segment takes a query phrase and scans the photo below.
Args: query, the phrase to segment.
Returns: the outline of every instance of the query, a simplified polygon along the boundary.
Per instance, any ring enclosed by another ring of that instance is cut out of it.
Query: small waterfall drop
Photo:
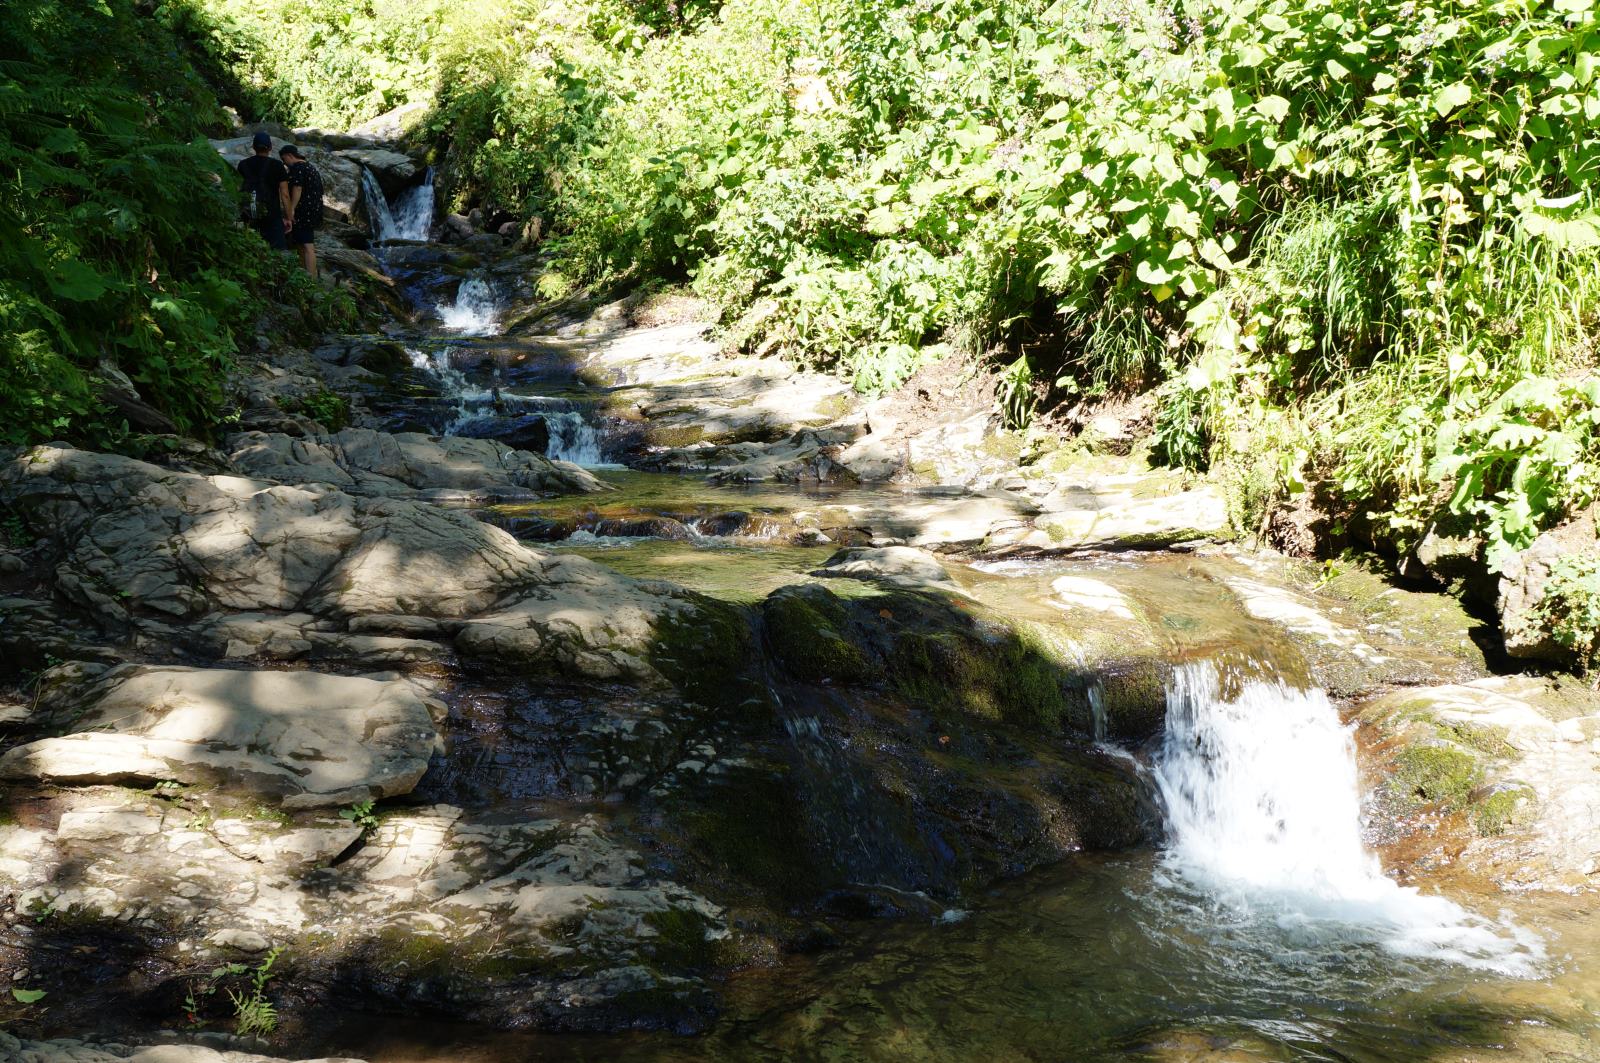
[[[361,170],[361,180],[364,200],[374,241],[381,242],[395,239],[397,235],[396,223],[384,193],[370,170],[363,166]]]
[[[1544,952],[1540,941],[1518,928],[1489,922],[1443,897],[1425,895],[1385,877],[1375,856],[1364,848],[1360,830],[1360,795],[1352,738],[1325,693],[1252,677],[1226,677],[1213,661],[1179,664],[1168,686],[1165,736],[1152,773],[1169,826],[1166,866],[1221,905],[1251,917],[1264,916],[1285,931],[1306,936],[1325,946],[1369,941],[1400,955],[1453,962],[1525,977],[1533,973]]]
[[[605,464],[601,448],[601,433],[577,411],[548,412],[544,416],[549,433],[548,457],[554,460],[562,460],[585,466],[599,466]]]
[[[406,189],[395,200],[392,210],[395,230],[394,239],[425,241],[430,238],[432,228],[435,202],[434,173],[430,166],[425,172],[421,182]]]
[[[413,366],[427,374],[436,382],[442,400],[454,409],[452,416],[439,430],[440,435],[454,435],[466,424],[480,416],[483,407],[493,404],[496,397],[493,391],[472,385],[464,373],[452,364],[449,349],[440,349],[431,355],[409,347],[406,352]]]
[[[497,293],[483,277],[473,276],[462,282],[457,291],[452,305],[439,307],[438,312],[444,326],[465,335],[487,335],[499,331],[499,318],[501,310]]]
[[[361,177],[363,195],[374,240],[380,243],[395,240],[427,240],[431,231],[434,201],[433,172],[430,168],[425,174],[423,182],[402,192],[392,208],[371,170],[362,166]]]

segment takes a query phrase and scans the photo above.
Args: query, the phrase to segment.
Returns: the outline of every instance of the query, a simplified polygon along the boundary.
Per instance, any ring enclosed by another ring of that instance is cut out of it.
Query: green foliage
[[[1552,565],[1542,596],[1534,610],[1534,619],[1560,645],[1571,652],[1580,668],[1588,670],[1600,655],[1600,558],[1591,552],[1558,558]]]
[[[893,388],[934,355],[994,362],[1005,421],[1022,425],[1049,397],[1161,385],[1156,455],[1193,469],[1258,460],[1279,482],[1250,488],[1264,506],[1316,484],[1370,512],[1376,535],[1403,550],[1442,509],[1455,509],[1490,537],[1495,561],[1589,494],[1590,424],[1556,424],[1553,408],[1587,417],[1577,371],[1592,369],[1600,267],[1600,209],[1592,192],[1600,159],[1600,43],[1592,0],[1178,0],[733,0],[717,8],[599,0],[441,0],[353,7],[328,0],[198,0],[218,53],[280,118],[354,120],[406,99],[432,104],[417,133],[437,148],[452,198],[542,217],[560,288],[623,277],[683,279],[720,309],[727,342],[847,372],[865,394]]]
[[[350,425],[350,405],[343,396],[324,388],[292,401],[282,404],[287,412],[304,415],[317,421],[331,432],[337,432]]]
[[[15,987],[11,991],[12,996],[19,1004],[28,1005],[36,1003],[43,999],[47,994],[45,990],[27,989]]]
[[[226,987],[226,994],[233,1009],[235,1033],[241,1037],[264,1037],[277,1030],[278,1016],[275,1006],[266,996],[266,986],[274,976],[273,968],[282,950],[273,947],[257,966],[252,967],[242,963],[231,963],[217,968],[199,982],[190,984],[184,1003],[186,1021],[192,1027],[203,1026],[205,1006],[228,979],[241,980],[242,985]]]
[[[1450,407],[1435,432],[1430,476],[1442,484],[1454,486],[1447,506],[1452,512],[1476,515],[1488,538],[1487,554],[1491,570],[1496,572],[1511,554],[1530,545],[1540,529],[1557,517],[1565,505],[1593,500],[1597,484],[1595,427],[1600,421],[1600,380],[1590,379],[1577,383],[1528,376],[1509,387],[1469,420],[1458,420]]]
[[[128,436],[128,427],[101,398],[100,366],[117,367],[131,378],[142,396],[185,432],[206,436],[225,414],[224,374],[257,306],[256,295],[281,283],[285,272],[252,236],[237,228],[227,168],[200,136],[223,117],[210,91],[189,66],[176,38],[125,0],[86,4],[52,0],[15,0],[0,23],[0,207],[0,444],[62,438],[114,445]]]
[[[376,829],[378,825],[374,801],[368,799],[354,804],[341,810],[339,814],[340,818],[344,819],[359,827],[364,835],[370,833]]]

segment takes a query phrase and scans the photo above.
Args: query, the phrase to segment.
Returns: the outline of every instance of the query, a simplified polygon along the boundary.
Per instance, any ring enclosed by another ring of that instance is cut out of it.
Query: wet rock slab
[[[281,433],[251,432],[229,438],[230,461],[247,476],[287,484],[321,483],[364,495],[410,496],[418,492],[457,492],[466,498],[485,498],[531,492],[544,494],[605,491],[605,486],[592,473],[569,463],[551,461],[535,453],[515,449],[490,440],[405,433],[394,434],[352,427],[322,439],[295,438]]]

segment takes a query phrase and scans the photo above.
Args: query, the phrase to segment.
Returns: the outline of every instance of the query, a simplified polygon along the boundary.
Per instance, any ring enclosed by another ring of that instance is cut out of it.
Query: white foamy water
[[[361,178],[363,195],[374,240],[383,241],[394,239],[396,234],[395,220],[380,186],[369,169],[361,167]]]
[[[585,466],[601,466],[605,464],[601,448],[602,436],[597,428],[584,419],[581,413],[574,411],[544,413],[545,421],[549,431],[548,457],[554,460],[562,460]]]
[[[442,400],[454,409],[453,417],[441,428],[440,435],[453,435],[465,424],[480,416],[484,407],[493,405],[494,395],[491,390],[472,385],[464,373],[452,364],[448,348],[439,350],[430,355],[413,348],[407,348],[406,352],[413,366],[431,376],[436,383]]]
[[[488,335],[499,331],[499,319],[501,310],[496,292],[488,282],[479,276],[467,278],[459,287],[452,305],[438,307],[438,314],[445,327],[465,335]]]
[[[422,182],[403,191],[394,202],[392,209],[394,224],[394,237],[399,239],[425,241],[430,238],[434,211],[434,172],[429,168],[425,173]]]
[[[1544,955],[1540,939],[1517,927],[1484,919],[1443,897],[1427,895],[1389,880],[1361,840],[1359,787],[1352,738],[1325,693],[1247,677],[1225,692],[1215,663],[1179,664],[1168,688],[1165,738],[1152,772],[1168,823],[1167,867],[1222,905],[1254,919],[1265,918],[1297,938],[1334,950],[1342,944],[1371,943],[1407,957],[1443,960],[1517,976],[1533,975]]]
[[[431,233],[434,198],[432,169],[428,170],[422,183],[402,192],[392,207],[371,171],[362,166],[361,175],[363,195],[374,240],[381,242],[399,239],[426,241]]]

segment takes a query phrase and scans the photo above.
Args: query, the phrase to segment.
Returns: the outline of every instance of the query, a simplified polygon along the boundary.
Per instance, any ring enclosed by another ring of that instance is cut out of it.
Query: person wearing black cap
[[[291,220],[288,241],[298,252],[304,267],[314,278],[317,274],[314,238],[316,230],[323,220],[323,187],[320,174],[307,160],[298,147],[287,145],[280,150],[280,156],[287,169],[287,186],[289,190],[288,216]]]
[[[238,163],[237,170],[243,180],[244,199],[243,210],[247,220],[275,250],[287,250],[286,231],[289,225],[289,194],[286,167],[271,154],[272,143],[270,135],[263,131],[255,134],[252,142],[254,154]]]

